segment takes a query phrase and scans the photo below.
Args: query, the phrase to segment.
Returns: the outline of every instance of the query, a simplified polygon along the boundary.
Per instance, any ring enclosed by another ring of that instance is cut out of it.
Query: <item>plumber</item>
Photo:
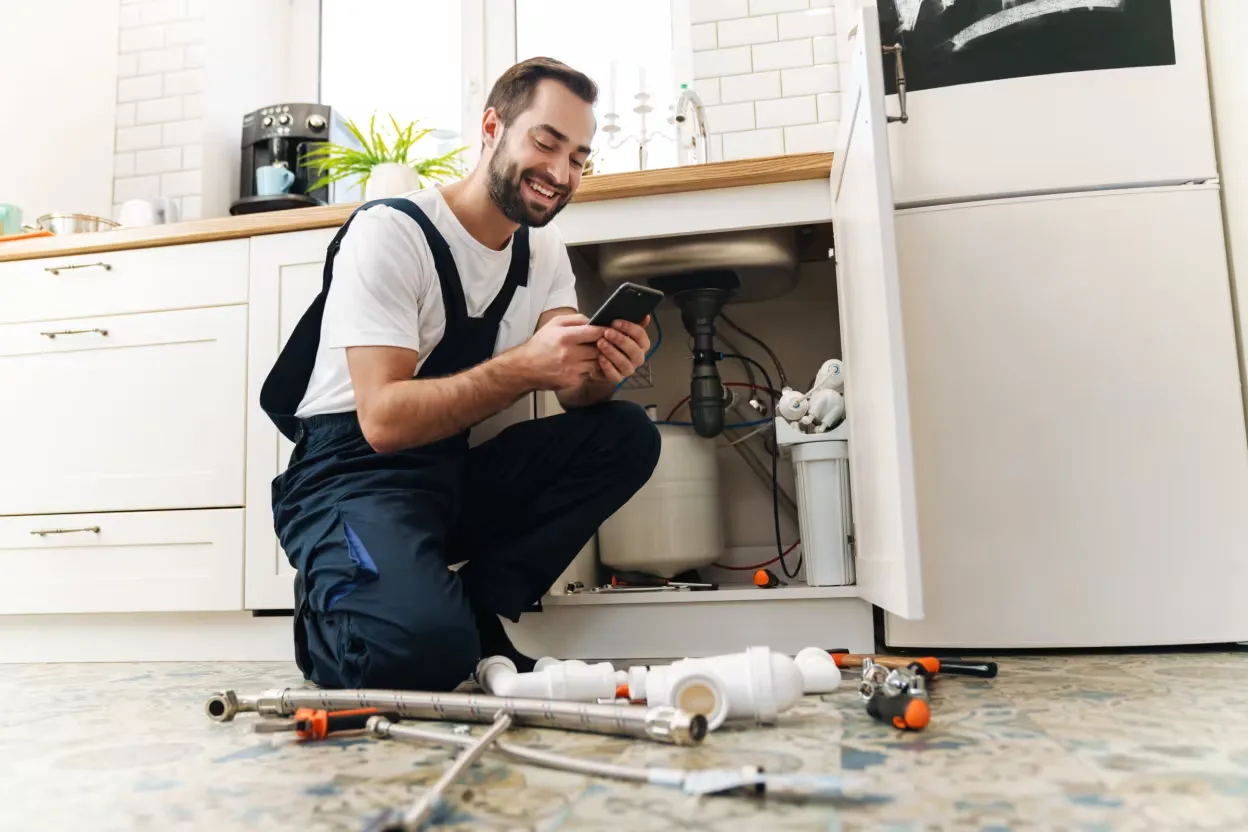
[[[482,656],[506,655],[524,672],[534,664],[513,647],[501,624],[533,606],[600,526],[648,480],[659,457],[660,437],[641,407],[611,399],[615,387],[642,364],[650,343],[644,327],[622,321],[600,329],[578,313],[573,271],[553,219],[575,194],[596,127],[592,108],[598,91],[591,78],[557,61],[538,57],[510,67],[492,88],[481,121],[482,158],[463,180],[360,206],[328,245],[321,292],[304,314],[263,385],[260,404],[294,447],[287,469],[272,482],[273,519],[280,543],[294,569],[294,639],[297,664],[308,680],[324,688],[389,688],[446,691],[466,680]],[[565,413],[512,425],[484,443],[469,443],[472,427],[535,391],[554,391]]]

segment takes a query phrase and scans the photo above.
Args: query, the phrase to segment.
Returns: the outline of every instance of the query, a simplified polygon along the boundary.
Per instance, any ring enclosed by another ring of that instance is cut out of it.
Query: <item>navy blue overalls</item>
[[[450,690],[467,678],[482,655],[509,646],[497,616],[515,620],[535,603],[604,521],[648,479],[658,459],[659,435],[640,408],[618,401],[514,425],[472,450],[468,432],[400,452],[378,453],[365,441],[355,412],[295,418],[315,360],[334,259],[354,212],[328,246],[322,290],[299,322],[263,386],[260,403],[282,433],[296,444],[288,468],[272,482],[275,531],[296,572],[294,631],[297,664],[306,677],[320,686]],[[416,378],[435,378],[461,372],[492,357],[501,321],[518,288],[527,286],[530,255],[527,227],[512,235],[512,262],[503,285],[481,318],[468,316],[463,288],[450,248],[427,216],[409,199],[371,201],[356,212],[381,203],[403,212],[424,231],[437,270],[446,316],[445,334],[418,370]],[[447,567],[468,560],[456,573]]]

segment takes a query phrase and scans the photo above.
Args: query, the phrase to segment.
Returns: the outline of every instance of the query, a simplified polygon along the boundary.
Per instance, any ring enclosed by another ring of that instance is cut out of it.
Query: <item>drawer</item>
[[[0,324],[215,306],[247,302],[249,240],[240,239],[214,242],[44,258],[0,263]]]
[[[145,509],[242,507],[244,483],[247,307],[225,307],[0,326],[0,385],[5,397],[0,445],[0,516]]]
[[[36,517],[0,517],[0,614],[223,611],[241,609],[243,586],[243,509],[56,515]]]

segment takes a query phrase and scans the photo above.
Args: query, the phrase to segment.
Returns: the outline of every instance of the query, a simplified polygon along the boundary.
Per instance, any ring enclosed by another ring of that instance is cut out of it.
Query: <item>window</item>
[[[436,132],[423,139],[416,149],[424,155],[438,155],[465,144],[462,137],[462,29],[460,3],[455,0],[321,0],[321,102],[330,105],[365,130],[372,114],[377,114],[378,128],[389,127],[388,113],[401,125],[418,120],[418,128],[433,128]]]

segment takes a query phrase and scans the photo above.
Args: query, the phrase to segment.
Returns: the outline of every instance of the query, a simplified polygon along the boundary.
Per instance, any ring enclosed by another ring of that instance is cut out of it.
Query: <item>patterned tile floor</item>
[[[925,732],[904,734],[867,717],[850,683],[834,694],[807,698],[772,728],[720,730],[695,750],[588,735],[519,729],[513,739],[592,758],[632,764],[714,768],[758,763],[775,772],[850,773],[863,780],[863,800],[798,804],[733,797],[692,798],[658,786],[639,786],[549,771],[488,756],[452,794],[453,808],[441,830],[845,830],[1016,829],[1143,830],[1248,829],[1248,652],[1179,651],[1151,654],[1005,657],[996,680],[941,678],[934,686],[934,722]],[[0,830],[140,830],[155,829],[360,830],[381,808],[407,805],[439,776],[452,751],[354,738],[307,746],[252,733],[253,715],[225,724],[211,723],[202,712],[206,697],[220,688],[251,692],[303,683],[291,664],[0,665]]]

